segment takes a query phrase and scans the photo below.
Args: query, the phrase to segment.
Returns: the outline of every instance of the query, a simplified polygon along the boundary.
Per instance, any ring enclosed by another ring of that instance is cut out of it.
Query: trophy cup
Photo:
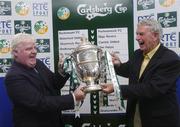
[[[76,48],[75,49],[73,53],[71,54],[72,62],[74,63],[75,67],[75,71],[77,75],[77,76],[80,80],[81,81],[85,83],[87,85],[82,89],[87,93],[93,92],[96,91],[100,91],[101,89],[101,85],[100,87],[99,83],[101,76],[102,71],[104,66],[103,65],[103,59],[104,59],[103,55],[103,51],[97,46],[92,44],[88,41],[87,42],[87,38],[83,37],[82,36],[80,45]]]

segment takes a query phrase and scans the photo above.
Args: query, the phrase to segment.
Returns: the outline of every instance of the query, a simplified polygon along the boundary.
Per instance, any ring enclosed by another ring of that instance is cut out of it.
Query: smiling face
[[[24,42],[19,43],[15,49],[14,49],[13,53],[15,61],[17,61],[17,62],[22,64],[30,68],[33,68],[36,64],[36,56],[37,52],[35,42],[31,39],[27,39],[25,40],[21,40]]]
[[[142,50],[144,54],[146,54],[156,47],[159,43],[159,34],[155,32],[152,32],[150,28],[150,26],[143,25],[139,25],[137,28],[136,33],[136,39],[138,42],[140,49],[141,50]]]

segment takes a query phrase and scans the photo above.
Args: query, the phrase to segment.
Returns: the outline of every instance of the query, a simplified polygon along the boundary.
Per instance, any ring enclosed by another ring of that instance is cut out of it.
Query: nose
[[[32,50],[32,53],[37,54],[37,50],[35,46]]]
[[[137,33],[136,35],[136,39],[137,41],[140,40],[140,37]]]

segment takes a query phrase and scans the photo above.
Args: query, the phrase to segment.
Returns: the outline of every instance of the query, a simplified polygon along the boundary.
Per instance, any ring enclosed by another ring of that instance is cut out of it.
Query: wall
[[[12,122],[12,105],[7,95],[7,94],[4,83],[4,78],[0,78],[0,127],[12,127],[13,123]]]

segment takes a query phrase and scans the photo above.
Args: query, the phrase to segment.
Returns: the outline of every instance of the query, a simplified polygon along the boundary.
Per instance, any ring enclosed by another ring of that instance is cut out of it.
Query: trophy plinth
[[[102,63],[102,59],[103,53],[101,49],[97,46],[90,43],[86,38],[82,38],[81,40],[82,42],[74,51],[71,55],[72,59],[73,62],[75,66],[75,70],[78,78],[83,82],[86,83],[86,86],[83,88],[85,92],[89,93],[92,92],[99,91],[101,90],[101,86],[98,83],[100,79],[102,70],[103,67],[101,63]]]
[[[86,93],[96,92],[97,91],[101,91],[103,89],[99,86],[101,85],[88,85],[84,87],[83,86],[83,91]]]
[[[85,79],[81,80],[86,83],[86,86],[83,87],[83,91],[87,93],[98,91],[101,91],[102,89],[100,85],[94,82],[96,80],[92,78],[94,77],[85,77]]]

